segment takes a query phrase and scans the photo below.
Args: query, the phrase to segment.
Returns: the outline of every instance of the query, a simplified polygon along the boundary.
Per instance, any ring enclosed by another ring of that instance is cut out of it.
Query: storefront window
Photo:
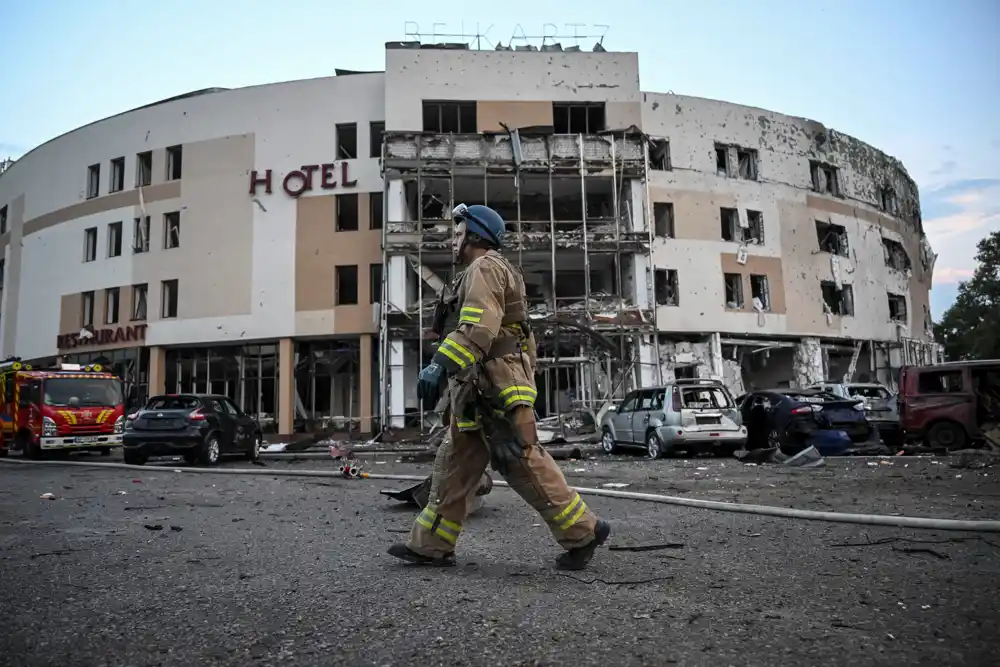
[[[106,370],[113,373],[122,380],[126,411],[132,410],[144,405],[148,397],[149,351],[145,346],[105,351],[62,355],[62,363],[86,365],[99,364]]]
[[[360,426],[360,395],[359,371],[360,347],[357,341],[324,340],[320,341],[297,342],[295,346],[295,384],[296,388],[294,428],[296,432],[337,431],[359,430]]]
[[[277,374],[278,370],[277,345],[264,343],[263,345],[225,346],[168,350],[166,354],[165,389],[167,393],[208,393],[224,395],[233,399],[244,412],[258,420],[263,430],[268,433],[277,433],[278,404],[277,399]]]

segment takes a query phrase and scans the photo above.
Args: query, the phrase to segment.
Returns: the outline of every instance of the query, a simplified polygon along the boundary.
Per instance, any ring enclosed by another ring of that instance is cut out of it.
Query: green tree
[[[978,264],[971,279],[960,283],[956,301],[944,314],[941,321],[934,327],[937,340],[944,345],[946,358],[950,360],[1000,359],[1000,229],[982,239],[977,245],[976,260]]]

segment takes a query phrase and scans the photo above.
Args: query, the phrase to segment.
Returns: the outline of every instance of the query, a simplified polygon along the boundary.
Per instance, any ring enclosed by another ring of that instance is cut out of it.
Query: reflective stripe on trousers
[[[562,531],[567,531],[581,519],[587,511],[587,505],[582,499],[579,493],[575,493],[573,499],[568,506],[549,520],[550,524]]]
[[[416,523],[447,542],[452,545],[455,545],[462,531],[461,524],[445,519],[437,514],[434,510],[427,506],[421,512],[416,519]]]

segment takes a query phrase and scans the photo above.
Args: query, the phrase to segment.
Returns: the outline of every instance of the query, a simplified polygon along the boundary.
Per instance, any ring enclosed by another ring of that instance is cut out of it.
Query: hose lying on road
[[[1000,520],[967,520],[843,513],[807,510],[686,498],[656,494],[584,487],[571,487],[576,491],[583,494],[682,506],[702,509],[795,519],[919,529],[1000,533]],[[123,469],[142,472],[172,472],[271,476],[343,478],[341,471],[323,470],[278,470],[254,468],[204,468],[161,466],[140,466],[117,463],[96,463],[77,461],[29,461],[14,459],[0,459],[0,463],[34,465],[52,465]],[[426,476],[361,473],[362,478],[398,481],[423,481]],[[496,481],[495,486],[508,486],[504,481]]]

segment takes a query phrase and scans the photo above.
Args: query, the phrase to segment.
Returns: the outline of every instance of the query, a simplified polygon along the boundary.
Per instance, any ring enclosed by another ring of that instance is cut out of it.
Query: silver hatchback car
[[[620,447],[645,447],[650,458],[659,458],[678,450],[710,450],[720,455],[729,456],[746,445],[747,435],[739,410],[727,388],[716,380],[702,379],[678,379],[673,383],[660,387],[639,389],[629,393],[617,408],[612,407],[602,419],[602,447],[607,454],[615,453]]]

